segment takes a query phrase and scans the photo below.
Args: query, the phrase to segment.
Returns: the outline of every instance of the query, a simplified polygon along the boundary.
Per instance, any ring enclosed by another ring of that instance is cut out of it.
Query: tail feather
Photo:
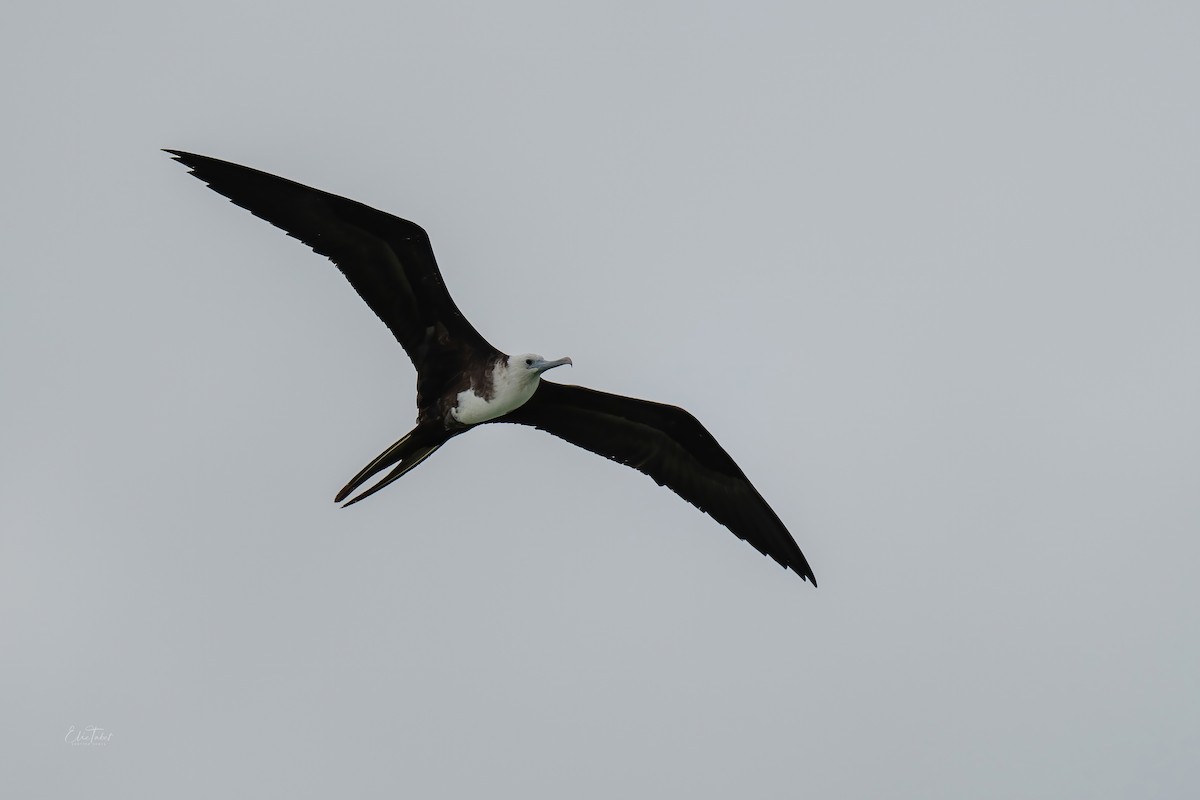
[[[341,502],[378,473],[394,465],[397,465],[387,476],[369,489],[345,503],[343,507],[347,507],[368,497],[398,479],[421,463],[453,436],[442,430],[431,430],[418,427],[393,444],[361,470],[335,497],[335,502]]]

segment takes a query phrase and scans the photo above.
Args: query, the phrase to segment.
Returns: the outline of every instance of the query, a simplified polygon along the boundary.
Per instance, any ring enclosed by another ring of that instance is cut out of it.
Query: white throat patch
[[[460,424],[473,425],[502,416],[518,408],[531,398],[539,383],[540,379],[538,375],[520,366],[512,368],[502,362],[497,362],[493,369],[492,376],[493,397],[488,400],[476,394],[473,387],[463,391],[457,395],[456,406],[451,410],[451,414]]]

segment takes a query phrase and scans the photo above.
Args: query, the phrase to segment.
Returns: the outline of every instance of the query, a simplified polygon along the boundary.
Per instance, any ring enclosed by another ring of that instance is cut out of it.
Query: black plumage
[[[417,426],[358,473],[334,498],[340,503],[381,471],[394,467],[383,479],[348,502],[358,502],[411,470],[450,439],[483,422],[509,422],[539,428],[576,445],[643,472],[705,512],[751,545],[816,585],[812,570],[790,533],[733,460],[694,416],[681,408],[538,379],[532,395],[515,409],[479,423],[462,423],[455,417],[461,392],[473,391],[488,399],[494,370],[507,368],[509,357],[488,343],[458,309],[445,286],[426,233],[420,226],[350,200],[246,167],[200,155],[167,150],[211,188],[331,259],[407,352],[417,372]]]

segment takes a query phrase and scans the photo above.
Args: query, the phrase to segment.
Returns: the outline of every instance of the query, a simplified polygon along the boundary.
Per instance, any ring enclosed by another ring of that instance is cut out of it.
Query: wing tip
[[[798,561],[776,559],[785,570],[789,569],[795,574],[803,580],[811,583],[813,588],[817,588],[818,584],[815,575],[802,554]]]
[[[214,161],[207,157],[180,150],[168,148],[161,148],[161,151],[170,155],[171,159],[181,164],[189,169],[189,173],[201,177],[197,174],[205,165],[205,161]]]

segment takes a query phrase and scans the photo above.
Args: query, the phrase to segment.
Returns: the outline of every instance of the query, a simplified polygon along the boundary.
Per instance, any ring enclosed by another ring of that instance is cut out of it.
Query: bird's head
[[[573,365],[572,360],[568,357],[550,361],[537,354],[528,353],[519,355],[509,356],[508,361],[508,369],[518,377],[527,380],[534,380],[547,370],[564,365]]]

